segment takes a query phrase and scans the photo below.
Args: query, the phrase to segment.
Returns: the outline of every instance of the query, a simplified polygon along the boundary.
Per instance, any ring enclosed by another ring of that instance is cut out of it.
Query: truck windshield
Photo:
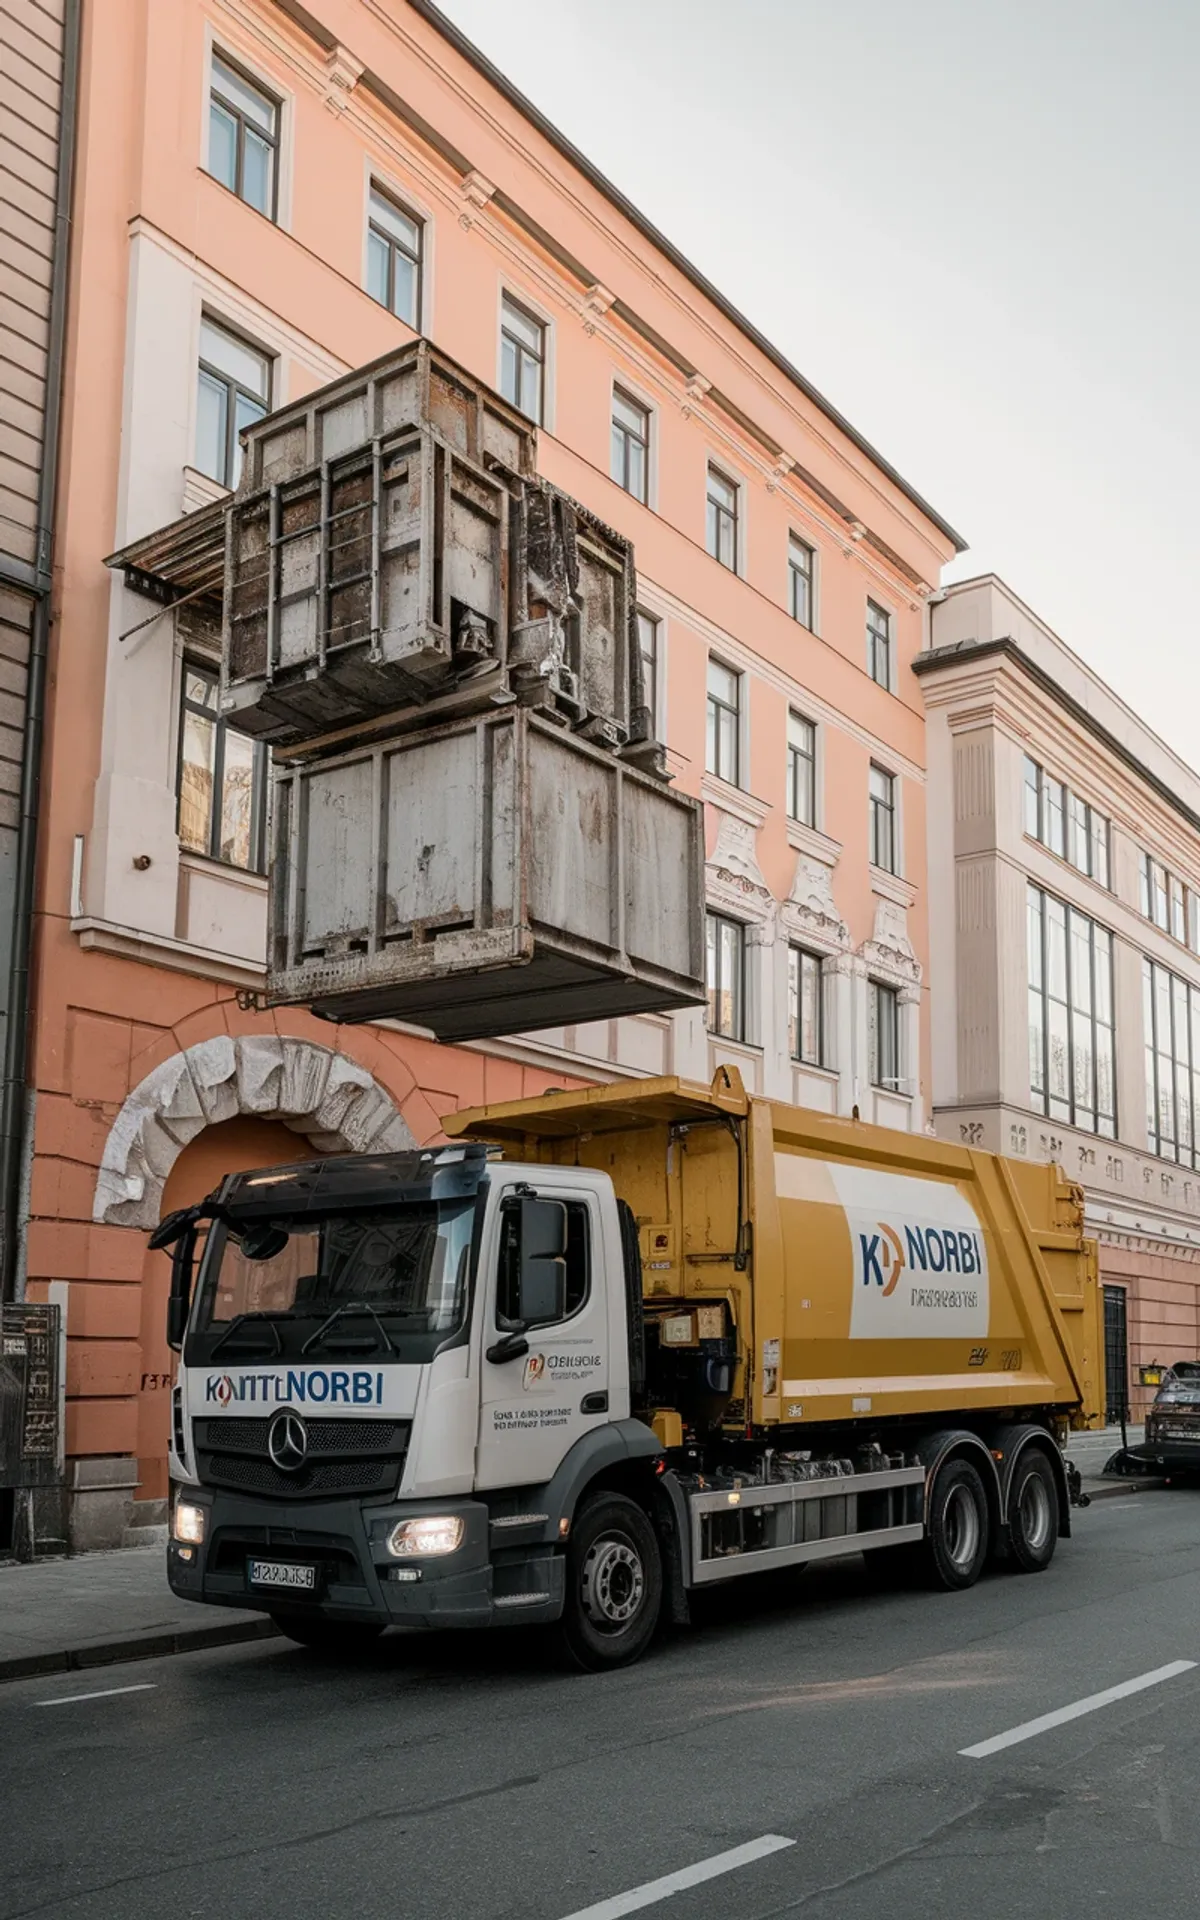
[[[295,1353],[306,1343],[315,1351],[352,1345],[387,1347],[404,1359],[420,1359],[463,1324],[468,1302],[474,1202],[459,1199],[452,1202],[421,1201],[384,1210],[331,1216],[320,1222],[279,1220],[242,1229],[216,1223],[203,1258],[193,1329],[210,1353],[218,1344],[233,1357],[234,1343],[268,1335],[272,1351]],[[418,1336],[417,1352],[408,1336]]]

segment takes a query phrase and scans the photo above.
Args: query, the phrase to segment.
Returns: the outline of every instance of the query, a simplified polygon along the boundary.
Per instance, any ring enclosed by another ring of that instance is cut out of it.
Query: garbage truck
[[[230,1174],[206,1201],[166,1218],[151,1238],[173,1250],[168,1337],[182,1356],[173,1401],[170,1585],[184,1599],[265,1611],[297,1643],[336,1649],[400,1629],[534,1625],[554,1632],[570,1661],[596,1671],[638,1659],[661,1621],[684,1624],[703,1589],[858,1552],[943,1590],[969,1589],[990,1562],[1018,1572],[1044,1571],[1070,1526],[1079,1483],[1063,1450],[1068,1432],[1103,1420],[1103,1327],[1095,1248],[1082,1232],[1082,1193],[1056,1169],[748,1096],[735,1069],[720,1067],[710,1088],[669,1077],[566,1091],[461,1113],[444,1121],[448,1145]]]

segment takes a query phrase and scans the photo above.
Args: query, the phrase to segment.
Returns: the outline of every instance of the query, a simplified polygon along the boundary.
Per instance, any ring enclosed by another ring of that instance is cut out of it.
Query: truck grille
[[[410,1430],[408,1421],[306,1418],[308,1457],[299,1472],[283,1472],[270,1458],[267,1439],[272,1417],[198,1420],[195,1426],[197,1469],[201,1484],[284,1499],[294,1499],[384,1493],[394,1490],[401,1474]]]

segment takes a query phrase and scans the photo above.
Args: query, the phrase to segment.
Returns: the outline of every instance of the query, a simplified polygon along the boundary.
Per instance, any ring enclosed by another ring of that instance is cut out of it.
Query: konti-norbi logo
[[[906,1224],[899,1229],[882,1221],[874,1232],[859,1231],[863,1285],[878,1285],[886,1297],[894,1293],[906,1266],[913,1274],[978,1276],[984,1271],[985,1251],[980,1230]]]
[[[968,1197],[953,1183],[831,1165],[832,1184],[845,1215],[850,1239],[850,1337],[872,1339],[985,1338],[989,1330],[989,1282],[986,1238]]]

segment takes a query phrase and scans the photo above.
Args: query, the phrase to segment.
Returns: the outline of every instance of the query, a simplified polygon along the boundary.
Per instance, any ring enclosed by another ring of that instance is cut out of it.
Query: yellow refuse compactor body
[[[703,1376],[726,1390],[701,1396],[712,1428],[803,1448],[806,1430],[926,1425],[939,1420],[1050,1419],[1059,1431],[1102,1425],[1104,1402],[1103,1314],[1095,1245],[1082,1232],[1082,1192],[1053,1164],[1036,1164],[748,1096],[735,1069],[723,1067],[709,1089],[671,1077],[601,1086],[466,1111],[445,1122],[448,1133],[497,1142],[508,1160],[578,1165],[605,1171],[635,1216],[639,1233],[649,1380],[661,1402],[654,1423],[670,1444],[696,1423],[696,1361],[727,1354],[729,1367]]]

